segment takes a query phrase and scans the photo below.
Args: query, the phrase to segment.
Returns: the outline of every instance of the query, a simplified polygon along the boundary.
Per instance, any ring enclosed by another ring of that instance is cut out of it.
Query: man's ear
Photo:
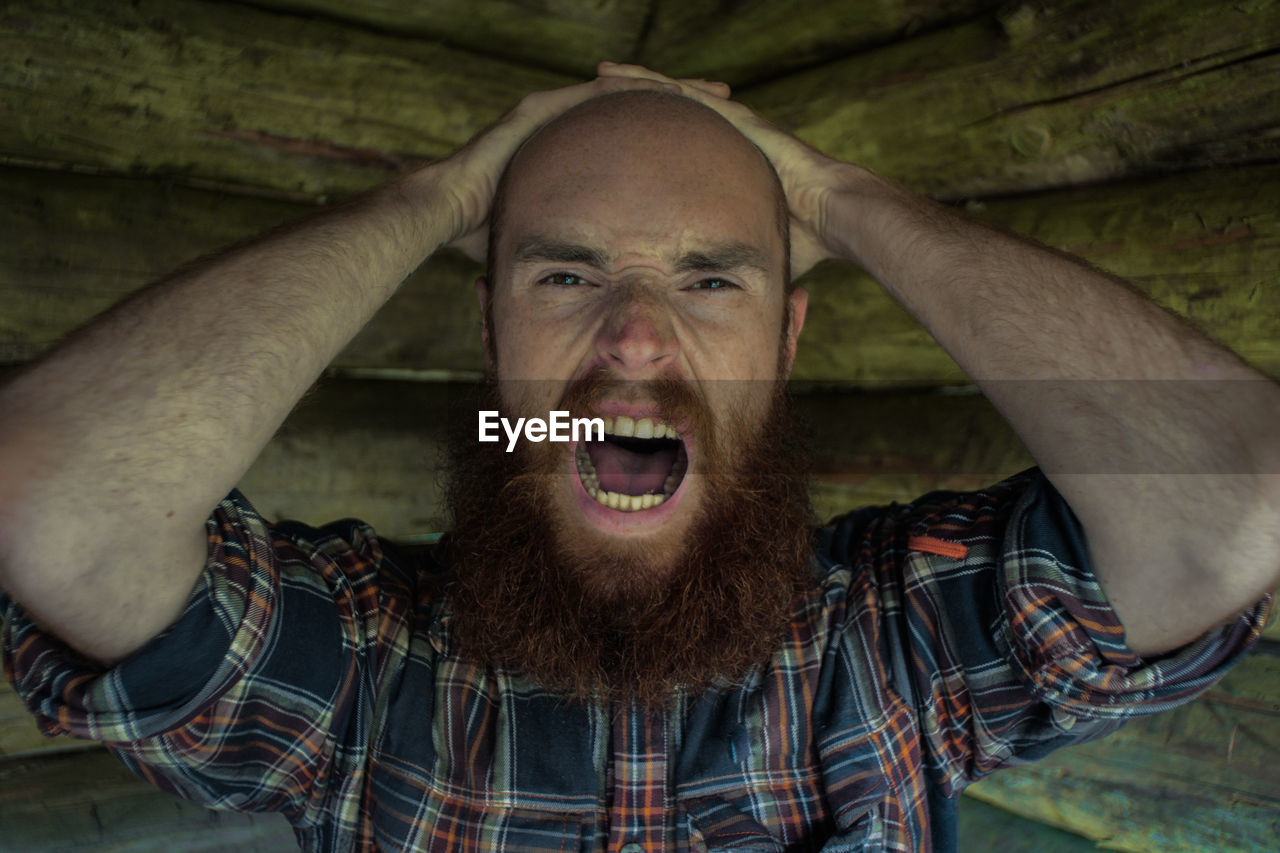
[[[481,340],[487,366],[491,371],[494,367],[493,362],[491,334],[491,290],[490,285],[486,277],[480,275],[475,281],[475,289],[479,303],[481,322]]]
[[[789,319],[784,347],[785,357],[785,377],[790,378],[797,350],[798,340],[805,322],[809,294],[805,288],[796,286],[788,298],[789,304]]]

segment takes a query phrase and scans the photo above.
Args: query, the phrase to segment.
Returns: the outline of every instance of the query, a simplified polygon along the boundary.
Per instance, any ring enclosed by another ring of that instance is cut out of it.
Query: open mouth
[[[636,512],[659,506],[676,492],[687,470],[688,460],[683,441],[675,429],[661,420],[647,417],[637,419],[621,416],[604,418],[604,441],[579,442],[576,451],[576,463],[581,483],[588,494],[603,506],[626,512]]]

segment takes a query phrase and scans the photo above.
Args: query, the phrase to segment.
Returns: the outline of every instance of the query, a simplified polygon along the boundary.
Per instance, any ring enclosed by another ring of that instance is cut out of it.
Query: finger
[[[718,97],[727,98],[731,96],[731,89],[729,85],[723,82],[715,81],[709,81],[705,79],[681,78],[677,82],[683,86],[693,88],[705,93]]]

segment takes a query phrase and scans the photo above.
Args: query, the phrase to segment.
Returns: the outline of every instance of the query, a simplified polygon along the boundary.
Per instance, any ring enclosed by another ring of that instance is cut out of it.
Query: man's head
[[[531,137],[507,166],[491,228],[490,276],[478,282],[494,404],[510,417],[546,417],[553,409],[607,419],[612,435],[602,442],[524,445],[511,457],[489,456],[472,441],[457,451],[453,489],[460,614],[470,611],[472,645],[500,636],[508,646],[533,629],[508,635],[492,621],[494,609],[521,610],[525,624],[549,618],[541,645],[586,653],[558,628],[593,610],[571,630],[630,659],[646,694],[658,682],[706,681],[709,673],[736,670],[771,643],[803,574],[808,512],[783,389],[804,317],[805,293],[788,285],[786,198],[765,156],[718,114],[690,100],[651,91],[600,96],[567,112]],[[766,639],[731,655],[700,646],[725,643],[723,617]],[[663,646],[636,625],[656,623],[659,607],[692,626]],[[556,668],[527,647],[512,662],[544,678]],[[548,680],[582,682],[581,674]],[[676,668],[663,676],[663,656]]]

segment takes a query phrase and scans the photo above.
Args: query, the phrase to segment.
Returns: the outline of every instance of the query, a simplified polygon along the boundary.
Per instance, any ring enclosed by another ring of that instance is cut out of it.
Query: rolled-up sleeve
[[[295,823],[313,818],[325,795],[325,783],[340,769],[333,766],[336,746],[362,737],[350,729],[378,656],[369,639],[389,636],[380,585],[381,549],[371,530],[355,521],[321,527],[267,524],[242,495],[233,491],[207,520],[208,560],[182,615],[172,627],[109,670],[89,661],[32,622],[18,603],[5,599],[4,671],[44,732],[103,741],[133,770],[167,791],[216,808],[285,811]]]
[[[826,537],[832,560],[851,566],[853,582],[867,587],[860,595],[875,599],[880,648],[895,691],[916,710],[924,762],[946,796],[954,796],[971,782],[999,768],[1037,760],[1057,748],[1106,735],[1133,717],[1162,712],[1189,700],[1223,676],[1260,635],[1271,600],[1265,597],[1235,620],[1178,649],[1146,660],[1126,647],[1123,628],[1090,566],[1084,532],[1065,501],[1038,469],[1032,469],[979,492],[935,492],[907,505],[861,510],[833,523]]]
[[[1083,531],[1070,508],[1048,481],[1040,478],[1018,499],[1006,529],[1001,558],[1000,588],[1003,600],[1005,641],[1021,677],[1039,699],[1075,717],[1093,719],[1120,719],[1167,710],[1195,696],[1220,679],[1260,635],[1272,600],[1269,594],[1229,623],[1209,631],[1180,648],[1144,660],[1127,647],[1123,627],[1090,568]]]

